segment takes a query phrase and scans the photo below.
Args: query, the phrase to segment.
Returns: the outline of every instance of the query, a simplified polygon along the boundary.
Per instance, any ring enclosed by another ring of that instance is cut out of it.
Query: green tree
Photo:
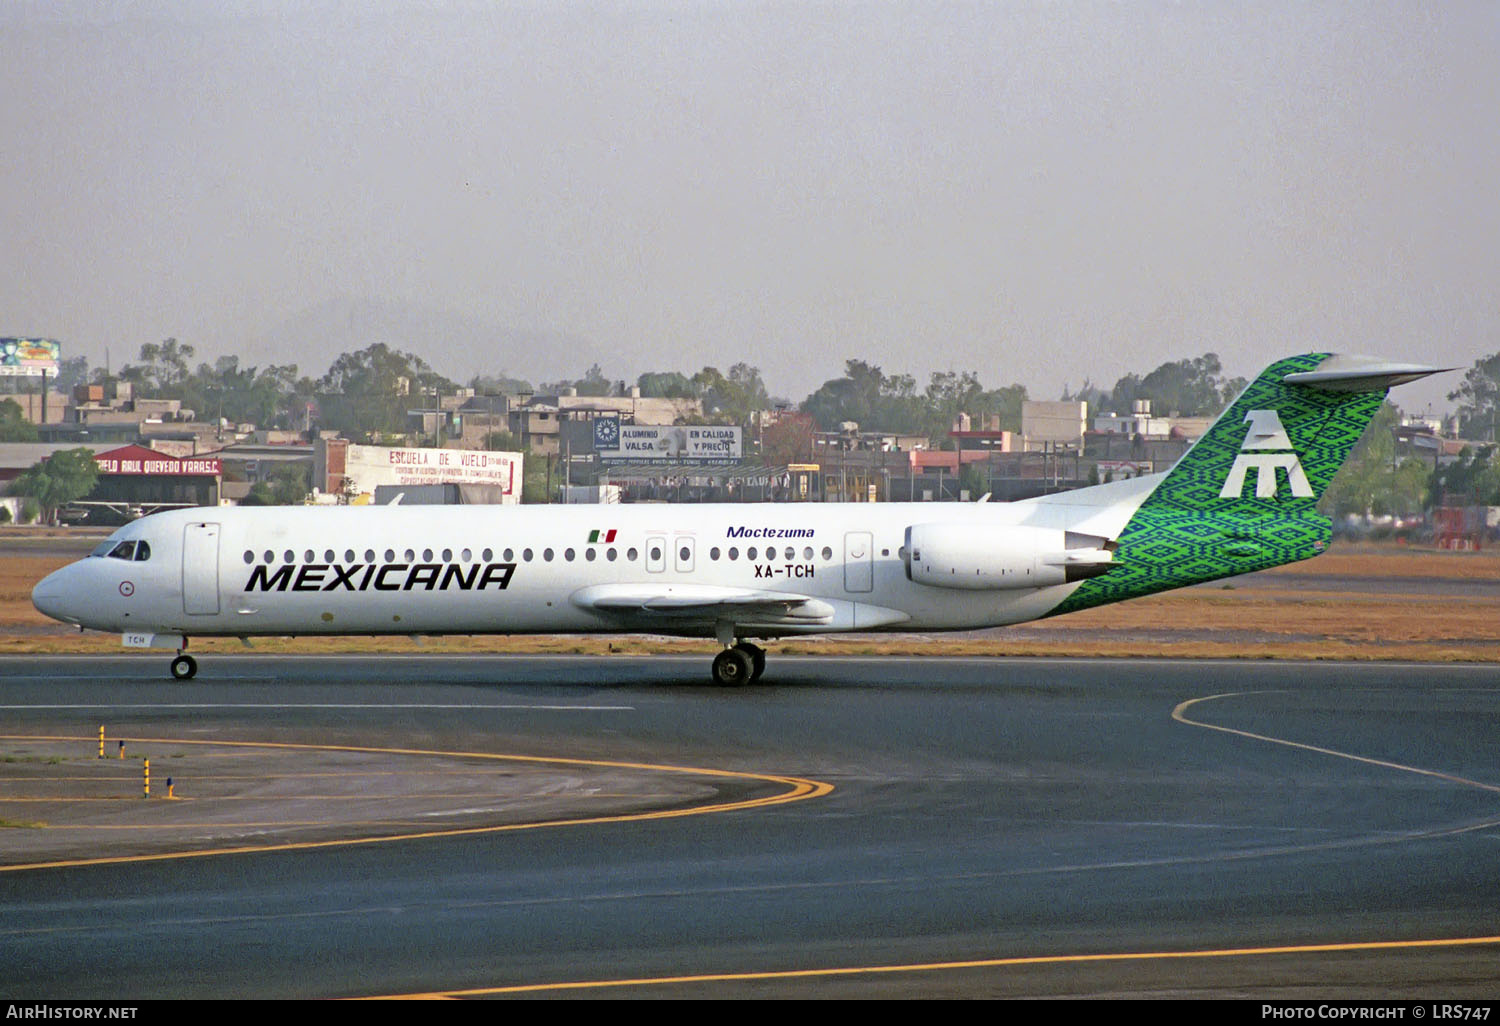
[[[573,380],[563,379],[555,382],[543,383],[541,389],[544,394],[561,394],[571,387],[580,396],[609,396],[615,391],[615,383],[605,376],[599,364],[595,363],[585,373],[582,377]]]
[[[431,369],[420,357],[378,343],[358,352],[341,354],[318,383],[319,395],[317,400],[322,426],[340,431],[345,436],[368,441],[380,436],[405,435],[407,428],[406,412],[426,393],[437,391],[455,391],[457,386]]]
[[[89,379],[88,358],[81,355],[75,357],[65,358],[60,361],[59,371],[56,381],[57,390],[67,393],[77,385],[87,383]]]
[[[233,424],[249,422],[262,428],[287,423],[286,410],[297,386],[297,367],[293,365],[271,365],[264,368],[240,368],[238,356],[219,357],[213,365],[203,364],[183,382],[181,390],[184,404],[195,411],[200,419],[226,420]]]
[[[7,398],[0,401],[0,442],[36,442],[39,436],[36,426],[25,419],[22,407],[15,401]]]
[[[40,506],[43,518],[48,523],[55,522],[56,511],[59,507],[84,497],[91,492],[97,482],[98,468],[92,451],[85,447],[55,452],[51,457],[30,467],[13,482],[10,490],[12,494],[30,497]]]
[[[731,367],[727,376],[720,373],[717,368],[706,366],[692,378],[692,382],[702,403],[705,419],[715,423],[748,425],[754,413],[769,407],[770,399],[758,369],[745,363],[738,363]]]
[[[637,383],[643,398],[699,399],[698,389],[693,380],[678,372],[648,372],[639,376]]]
[[[141,390],[154,396],[168,398],[181,398],[181,388],[189,375],[189,363],[196,351],[193,345],[180,343],[174,338],[169,338],[160,343],[146,343],[141,346],[136,364],[126,364],[118,374],[119,379],[130,382]]]
[[[1496,421],[1500,419],[1500,351],[1490,356],[1478,360],[1466,374],[1463,383],[1448,395],[1448,399],[1459,403],[1458,411],[1461,437],[1500,442]]]
[[[1496,462],[1496,445],[1483,445],[1477,448],[1466,446],[1462,449],[1457,460],[1439,467],[1432,472],[1430,484],[1433,493],[1445,505],[1473,504],[1486,505],[1500,504],[1500,468]]]
[[[503,371],[497,375],[476,375],[469,380],[469,387],[474,389],[478,395],[497,395],[534,392],[533,386],[528,380],[512,377]]]
[[[1165,416],[1214,416],[1223,410],[1246,386],[1245,378],[1224,378],[1218,354],[1208,352],[1197,358],[1164,363],[1143,377],[1130,373],[1118,380],[1108,402],[1108,409],[1122,416],[1131,414],[1134,401],[1141,399],[1152,400],[1154,414]]]
[[[305,465],[288,464],[275,467],[266,479],[256,483],[239,504],[248,506],[297,505],[304,504],[310,491],[310,468]]]
[[[1342,468],[1335,474],[1319,504],[1320,510],[1329,516],[1413,514],[1424,509],[1429,495],[1427,465],[1419,460],[1409,459],[1397,465],[1395,455],[1395,431],[1400,419],[1399,411],[1388,402],[1383,404],[1364,431]]]

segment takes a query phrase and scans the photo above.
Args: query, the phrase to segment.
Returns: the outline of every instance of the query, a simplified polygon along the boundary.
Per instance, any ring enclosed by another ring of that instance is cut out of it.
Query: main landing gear
[[[712,667],[712,678],[715,683],[722,686],[737,686],[756,681],[762,676],[766,663],[766,652],[759,647],[747,642],[740,642],[723,650],[715,657]]]

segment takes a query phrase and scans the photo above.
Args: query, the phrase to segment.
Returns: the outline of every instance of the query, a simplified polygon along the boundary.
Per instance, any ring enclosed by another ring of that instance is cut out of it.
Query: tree
[[[678,372],[647,372],[639,376],[637,382],[642,398],[699,399],[697,388],[692,379]]]
[[[182,401],[202,418],[223,419],[235,424],[248,422],[264,427],[287,422],[286,408],[297,387],[297,365],[270,365],[263,369],[255,367],[240,368],[238,356],[219,357],[213,365],[203,364],[182,384]]]
[[[36,426],[25,419],[22,407],[13,400],[7,398],[0,401],[0,442],[36,442],[39,436]]]
[[[1448,399],[1459,403],[1458,411],[1461,437],[1497,441],[1497,419],[1500,415],[1500,351],[1490,356],[1478,360],[1466,374],[1463,382],[1455,391],[1448,393]]]
[[[766,466],[774,467],[797,463],[810,463],[812,459],[815,430],[816,426],[811,415],[801,412],[783,413],[774,423],[765,428],[762,437],[762,459]]]
[[[1476,449],[1468,445],[1462,449],[1457,460],[1432,471],[1430,484],[1433,492],[1447,505],[1468,504],[1489,505],[1500,504],[1500,467],[1496,463],[1496,445],[1484,445]]]
[[[577,395],[598,397],[612,395],[615,383],[605,376],[599,364],[595,363],[585,373],[583,377],[572,380],[563,379],[555,382],[543,383],[541,388],[544,393],[561,394],[570,388],[574,389]]]
[[[310,469],[304,465],[281,465],[272,470],[267,479],[256,483],[239,504],[248,506],[299,505],[304,503],[310,490]]]
[[[1395,462],[1395,429],[1399,423],[1399,411],[1387,401],[1376,413],[1340,470],[1335,474],[1318,506],[1320,510],[1330,516],[1409,514],[1420,512],[1425,506],[1429,494],[1426,464],[1419,460],[1409,459],[1397,466]]]
[[[823,430],[835,430],[844,421],[856,421],[866,430],[926,434],[933,445],[942,444],[961,413],[976,418],[998,416],[1003,430],[1019,430],[1021,405],[1027,396],[1024,386],[1012,385],[993,390],[985,389],[975,372],[933,372],[926,389],[919,395],[912,375],[884,375],[879,367],[859,360],[848,360],[844,377],[827,382],[805,400],[801,409],[812,415]]]
[[[503,371],[497,375],[476,375],[469,380],[469,387],[474,389],[478,395],[498,395],[534,392],[533,387],[529,381],[513,377]]]
[[[1117,381],[1108,403],[1108,410],[1123,416],[1130,415],[1135,400],[1150,399],[1156,415],[1195,417],[1216,416],[1247,386],[1244,378],[1224,378],[1217,353],[1208,352],[1197,358],[1164,363],[1143,377],[1129,373]]]
[[[169,338],[160,343],[144,343],[139,350],[138,364],[128,364],[119,371],[118,377],[158,396],[169,398],[181,398],[180,388],[189,375],[189,363],[196,351],[193,345],[180,343],[174,338]]]
[[[58,390],[68,394],[76,385],[87,383],[89,379],[88,358],[81,355],[75,357],[65,358],[60,361],[59,370],[56,380],[56,386]]]
[[[727,377],[713,367],[706,366],[691,379],[702,404],[705,418],[712,422],[747,425],[756,411],[768,408],[770,399],[758,369],[745,363],[739,363],[732,366]]]
[[[457,386],[431,369],[420,357],[378,343],[358,352],[341,354],[319,382],[318,405],[323,426],[337,430],[348,437],[369,440],[376,436],[406,434],[406,410],[414,404],[412,397],[435,391],[455,391]]]
[[[98,469],[93,452],[85,447],[57,452],[47,459],[32,466],[13,482],[10,490],[12,494],[32,497],[41,508],[44,521],[55,522],[56,509],[89,494],[97,483]]]

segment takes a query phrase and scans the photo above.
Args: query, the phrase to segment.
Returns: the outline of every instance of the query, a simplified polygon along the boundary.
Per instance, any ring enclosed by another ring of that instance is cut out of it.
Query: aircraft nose
[[[77,625],[80,619],[72,611],[72,589],[68,585],[69,580],[73,575],[71,565],[51,573],[40,581],[33,589],[31,597],[34,607],[43,614],[59,621]]]

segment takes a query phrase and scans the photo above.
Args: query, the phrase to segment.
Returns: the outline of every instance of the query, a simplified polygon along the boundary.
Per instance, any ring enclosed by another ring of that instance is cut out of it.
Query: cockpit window
[[[150,548],[148,544],[144,539],[137,543],[134,559],[136,561],[147,561],[150,557]]]
[[[115,558],[129,561],[133,559],[137,542],[133,540],[119,542],[109,554],[109,558]]]
[[[95,547],[90,553],[90,557],[103,557],[108,556],[116,544],[116,542],[113,538],[105,540]]]

